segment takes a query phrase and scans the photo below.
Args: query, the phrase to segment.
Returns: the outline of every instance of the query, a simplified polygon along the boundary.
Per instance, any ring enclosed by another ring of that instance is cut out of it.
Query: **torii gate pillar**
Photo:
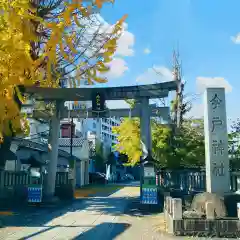
[[[151,123],[150,119],[151,115],[149,105],[149,98],[145,97],[146,98],[141,98],[139,102],[140,102],[141,106],[140,119],[140,138],[145,146],[147,151],[148,151],[148,156],[149,154],[151,155],[152,148],[151,133]],[[144,165],[142,162],[141,165],[140,172],[141,170],[140,177],[140,198],[142,198],[142,187],[144,175]],[[141,163],[143,159],[141,157]]]
[[[149,106],[149,98],[141,98],[140,101],[141,106],[140,121],[140,129],[141,139],[149,153],[150,155],[151,153],[152,144],[151,139],[151,124],[150,120],[151,114]]]
[[[51,118],[49,134],[49,142],[48,140],[49,146],[48,144],[49,150],[49,162],[47,166],[47,174],[44,185],[44,198],[51,201],[55,194],[55,185],[57,168],[58,160],[59,137],[60,121],[60,114],[61,106],[63,106],[63,103],[57,101],[56,105],[56,109],[52,117]]]

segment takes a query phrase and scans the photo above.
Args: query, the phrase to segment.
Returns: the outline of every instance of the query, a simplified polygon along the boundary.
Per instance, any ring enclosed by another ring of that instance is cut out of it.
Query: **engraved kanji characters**
[[[214,96],[210,101],[211,105],[214,110],[219,107],[222,101],[218,96],[217,94],[214,94]]]

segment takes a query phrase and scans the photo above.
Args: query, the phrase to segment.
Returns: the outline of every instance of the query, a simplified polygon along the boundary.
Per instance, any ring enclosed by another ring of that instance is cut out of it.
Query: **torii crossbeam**
[[[73,110],[63,109],[59,114],[61,119],[66,118],[94,118],[96,117],[96,113],[92,111],[91,107],[88,109],[83,109]],[[114,116],[117,117],[130,117],[128,116],[135,117],[140,117],[141,115],[141,110],[138,106],[138,108],[128,109],[107,109],[103,117],[101,115],[101,118],[110,118]],[[150,115],[152,117],[161,117],[164,122],[168,122],[170,112],[169,107],[157,107],[154,105],[149,105]],[[50,118],[49,114],[43,111],[39,110],[34,110],[32,116],[33,114],[33,118],[48,119]]]

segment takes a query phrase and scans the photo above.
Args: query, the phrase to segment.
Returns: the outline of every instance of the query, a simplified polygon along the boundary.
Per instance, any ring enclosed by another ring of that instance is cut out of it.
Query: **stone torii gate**
[[[167,97],[170,91],[176,91],[177,87],[177,81],[172,81],[168,82],[147,85],[118,87],[98,88],[85,87],[83,88],[63,88],[57,89],[49,88],[27,87],[24,92],[29,94],[36,100],[54,101],[56,104],[56,109],[51,119],[49,143],[52,146],[49,155],[50,160],[48,168],[47,182],[45,192],[49,198],[53,197],[55,192],[55,183],[57,167],[58,153],[58,144],[60,124],[60,119],[69,117],[69,111],[64,106],[64,102],[69,101],[91,101],[94,93],[104,95],[105,100],[115,100],[136,99],[138,103],[135,108],[131,110],[131,117],[140,117],[141,140],[150,153],[151,147],[151,139],[150,116],[162,116],[166,122],[168,121],[169,113],[169,107],[164,107],[160,108],[149,105],[149,99],[163,98]],[[129,109],[115,109],[106,111],[101,118],[114,116],[123,117],[129,116]],[[82,118],[86,118],[86,114],[81,110],[72,110],[70,113],[70,117]],[[44,117],[44,113],[34,112],[34,116]],[[93,112],[89,108],[88,115],[88,119],[94,116]]]

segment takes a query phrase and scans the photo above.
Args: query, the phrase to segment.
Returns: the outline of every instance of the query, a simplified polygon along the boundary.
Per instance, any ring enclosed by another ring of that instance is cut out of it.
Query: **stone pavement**
[[[9,240],[31,239],[35,240],[40,239],[52,239],[57,240],[80,239],[87,240],[91,239],[118,240],[146,240],[155,240],[159,239],[166,240],[178,240],[189,239],[186,237],[175,237],[169,236],[164,233],[165,228],[163,214],[151,214],[140,211],[135,203],[139,195],[139,187],[134,187],[128,186],[121,189],[109,196],[94,197],[74,202],[71,206],[66,206],[62,208],[44,209],[25,215],[21,214],[17,216],[11,221],[9,221],[7,227],[0,229],[0,239]]]
[[[48,209],[40,210],[30,215],[23,215],[15,216],[15,220],[9,221],[9,225],[7,227],[0,229],[0,239],[4,239],[8,240],[12,239],[90,239],[95,239],[101,236],[107,239],[114,239],[112,236],[113,232],[122,231],[123,226],[125,228],[126,224],[119,224],[117,221],[118,216],[122,214],[129,200],[129,197],[136,197],[139,193],[139,188],[133,187],[125,187],[108,197],[94,197],[79,201],[75,201],[72,205],[62,209],[54,209],[51,211]]]

